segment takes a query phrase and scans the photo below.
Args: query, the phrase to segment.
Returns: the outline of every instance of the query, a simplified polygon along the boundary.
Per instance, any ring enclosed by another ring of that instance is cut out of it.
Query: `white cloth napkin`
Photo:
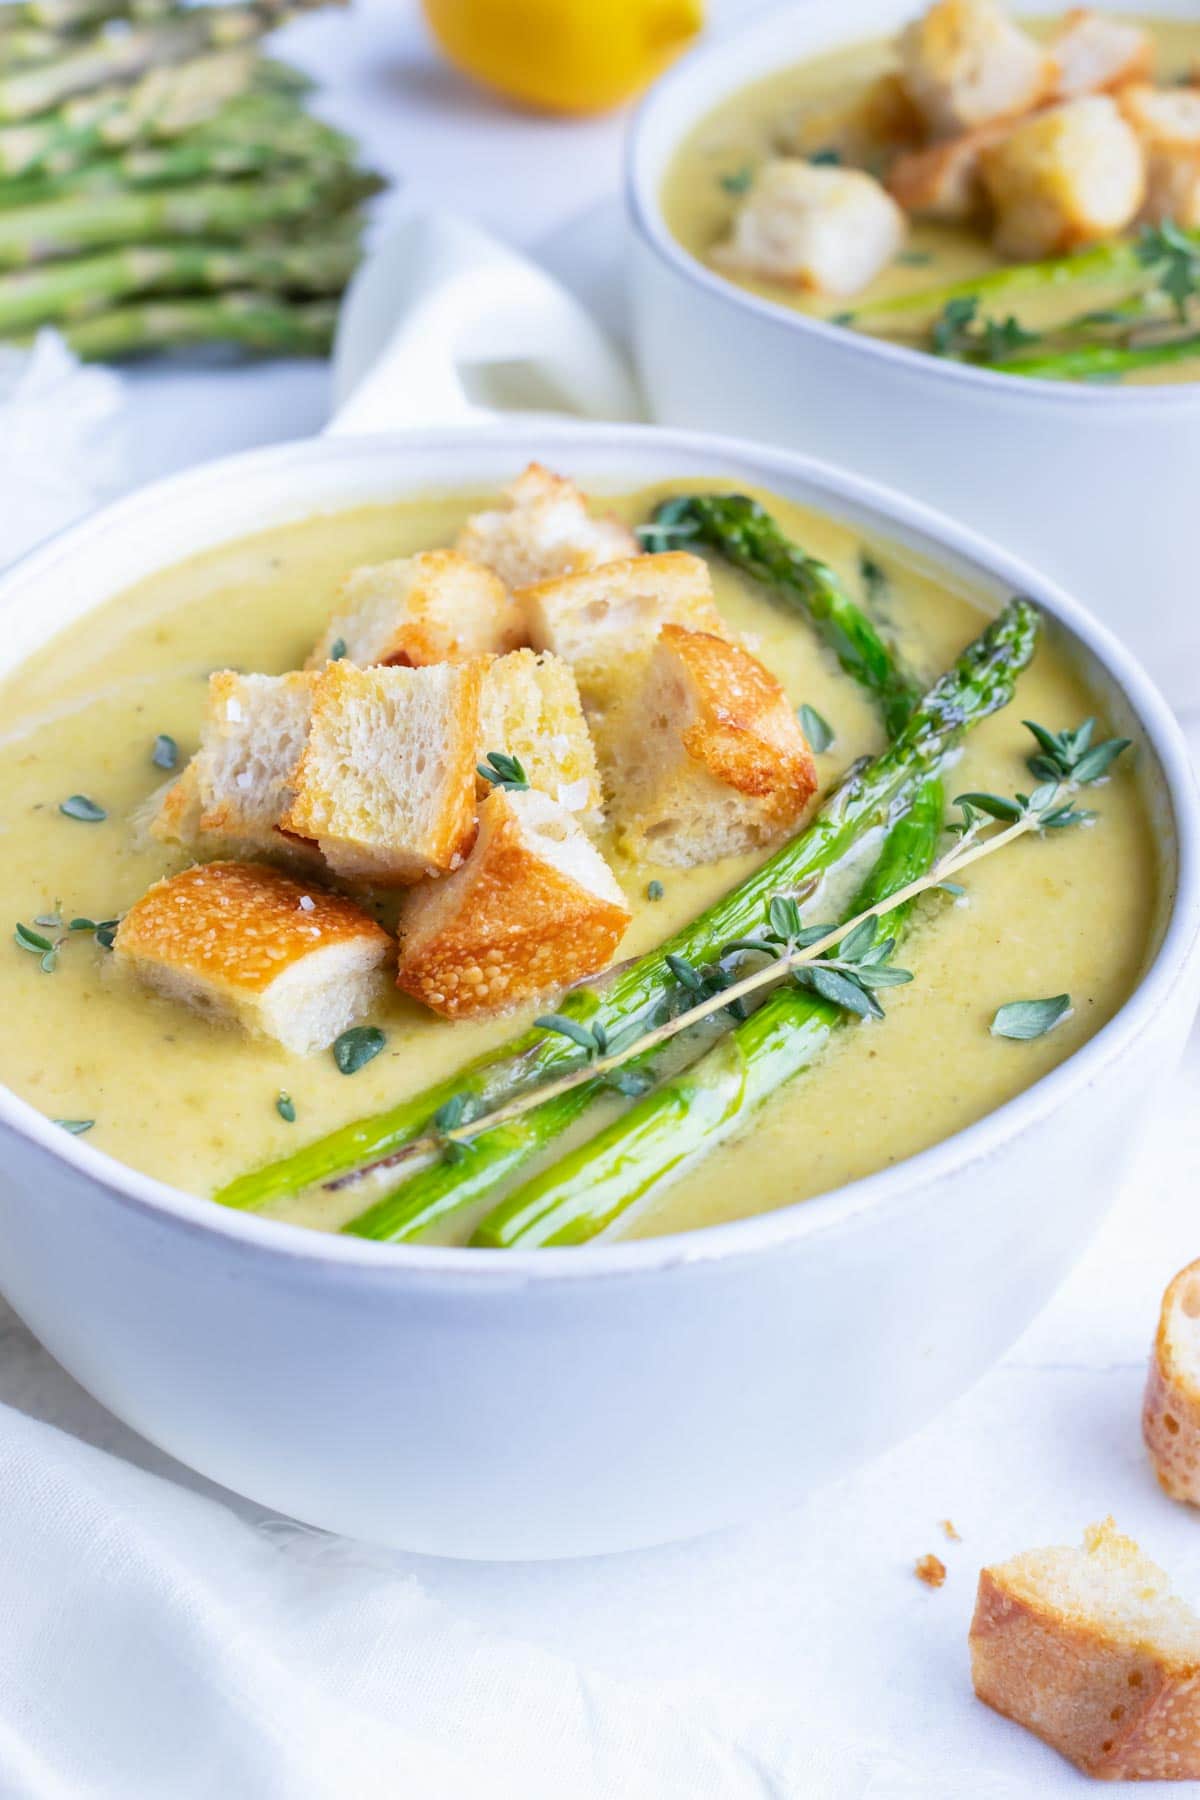
[[[0,569],[53,532],[73,522],[121,487],[125,465],[119,422],[122,383],[112,371],[80,366],[57,333],[45,329],[30,352],[0,345]]]

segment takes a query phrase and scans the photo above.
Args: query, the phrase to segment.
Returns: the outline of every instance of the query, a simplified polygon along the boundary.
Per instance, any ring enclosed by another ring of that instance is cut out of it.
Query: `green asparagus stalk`
[[[154,350],[210,342],[226,342],[261,352],[294,356],[323,356],[330,349],[337,313],[336,303],[321,301],[291,304],[273,294],[231,292],[203,298],[152,302],[115,308],[67,327],[62,335],[81,358],[110,360]]]
[[[250,244],[244,247],[194,240],[149,245],[62,262],[0,276],[0,333],[15,333],[48,323],[67,323],[113,307],[137,295],[185,290],[214,291],[241,287],[286,294],[340,294],[357,264],[359,252],[358,230],[324,232],[318,241],[292,244]]]
[[[809,990],[787,982],[695,1062],[648,1093],[600,1133],[521,1186],[482,1220],[470,1240],[476,1246],[501,1249],[577,1245],[596,1237],[642,1201],[675,1180],[724,1141],[746,1130],[754,1113],[772,1095],[815,1062],[847,1014]],[[889,829],[874,871],[846,911],[847,920],[865,913],[928,872],[934,861],[943,826],[944,798],[939,780],[925,783],[911,809]],[[911,901],[888,916],[888,935],[898,938]]]
[[[695,542],[707,544],[801,611],[836,655],[844,670],[879,702],[889,736],[902,730],[920,691],[898,665],[869,618],[846,593],[832,570],[789,540],[767,510],[757,501],[741,495],[698,494],[672,498],[657,508],[648,535],[659,533],[664,546]]]
[[[240,239],[256,231],[305,219],[310,228],[319,216],[339,213],[379,187],[375,177],[350,173],[329,183],[300,172],[261,183],[198,185],[92,196],[0,212],[0,271],[72,256],[92,250],[177,237],[204,236]]]
[[[74,168],[98,153],[127,144],[168,139],[218,115],[226,105],[253,85],[273,78],[252,48],[211,53],[166,69],[155,69],[130,86],[107,86],[68,101],[51,112],[22,124],[0,126],[0,175],[22,175],[36,170],[54,174]]]
[[[664,998],[663,971],[667,954],[701,965],[711,961],[727,942],[757,929],[773,894],[808,891],[911,798],[968,730],[1009,701],[1016,678],[1033,655],[1038,631],[1037,613],[1030,603],[1015,599],[924,696],[895,742],[870,765],[849,771],[805,830],[769,858],[757,871],[655,950],[565,994],[558,1011],[585,1024],[600,1023],[610,1034],[651,1024]],[[428,1090],[374,1116],[338,1129],[285,1159],[232,1181],[215,1196],[220,1203],[241,1208],[256,1208],[396,1155],[431,1126],[436,1110],[458,1096],[485,1107],[543,1079],[583,1064],[584,1052],[564,1037],[534,1028]],[[475,1146],[471,1159],[484,1156],[484,1146]]]
[[[36,26],[14,23],[6,27],[0,25],[0,68],[10,71],[37,64],[55,55],[62,47],[60,41],[55,35]]]
[[[13,17],[58,33],[94,27],[116,18],[155,19],[177,9],[178,0],[22,0],[3,8],[3,17]]]
[[[1002,372],[1020,376],[1063,381],[1093,381],[1118,379],[1127,374],[1200,358],[1200,334],[1193,333],[1186,336],[1134,347],[1097,343],[1056,351],[1004,360],[992,365]]]
[[[131,80],[155,68],[180,64],[208,49],[228,48],[251,43],[303,13],[334,0],[241,0],[240,4],[190,8],[175,17],[138,26],[124,32],[99,31],[52,59],[0,78],[0,120],[11,121],[36,116],[60,105],[65,100],[109,83]]]

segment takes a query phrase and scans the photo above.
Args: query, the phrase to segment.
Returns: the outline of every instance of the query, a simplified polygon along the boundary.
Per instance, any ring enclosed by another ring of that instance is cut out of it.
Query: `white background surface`
[[[1076,1793],[1084,1784],[1071,1768],[971,1699],[965,1637],[979,1564],[1033,1544],[1074,1540],[1086,1523],[1109,1512],[1174,1572],[1180,1592],[1200,1602],[1200,1517],[1170,1503],[1156,1489],[1141,1451],[1137,1416],[1146,1354],[1163,1285],[1178,1266],[1200,1254],[1200,1053],[1160,1102],[1158,1118],[1102,1236],[1048,1313],[989,1378],[925,1432],[840,1487],[813,1496],[789,1515],[689,1546],[592,1563],[511,1568],[378,1558],[379,1580],[412,1579],[425,1598],[482,1627],[617,1679],[679,1728],[716,1732],[730,1747],[730,1775],[714,1777],[713,1800],[729,1794],[899,1797]],[[363,137],[374,160],[420,198],[447,205],[528,246],[616,188],[622,120],[568,125],[518,118],[470,90],[431,56],[412,6],[399,0],[357,0],[354,15],[314,20],[295,32],[287,48],[330,84],[320,109]],[[138,373],[133,381],[131,449],[141,478],[230,450],[317,430],[326,414],[326,371],[312,364]],[[0,1400],[201,1492],[215,1492],[123,1429],[60,1372],[15,1319],[0,1313]],[[541,1792],[534,1764],[480,1771],[479,1795]],[[936,1593],[913,1578],[913,1559],[929,1549],[944,1557],[950,1577]],[[578,1794],[621,1794],[597,1764]],[[268,1791],[237,1777],[222,1790],[234,1796]],[[155,1795],[185,1791],[165,1773],[152,1784]],[[725,19],[754,10],[745,0],[724,0]],[[953,1519],[963,1542],[946,1543],[937,1522]],[[239,1516],[258,1521],[257,1509],[225,1497]],[[54,1707],[54,1671],[45,1671],[47,1705]],[[16,1661],[36,1648],[9,1640]],[[12,1541],[0,1544],[0,1560],[20,1554]],[[581,1676],[584,1714],[595,1697]]]

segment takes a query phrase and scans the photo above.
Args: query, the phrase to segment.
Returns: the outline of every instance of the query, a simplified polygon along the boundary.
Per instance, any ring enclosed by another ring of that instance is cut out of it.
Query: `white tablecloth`
[[[228,1796],[228,1800],[388,1795],[424,1800],[711,1799],[929,1800],[1075,1793],[1083,1783],[1065,1763],[972,1700],[964,1642],[979,1564],[1035,1543],[1075,1540],[1085,1523],[1110,1511],[1174,1572],[1180,1591],[1200,1600],[1200,1523],[1157,1492],[1139,1444],[1138,1408],[1145,1358],[1164,1281],[1200,1251],[1200,1045],[1161,1099],[1158,1119],[1103,1233],[1055,1304],[995,1372],[919,1437],[787,1515],[692,1545],[602,1561],[528,1567],[458,1565],[369,1551],[306,1532],[212,1488],[128,1432],[60,1371],[13,1316],[0,1310],[0,1791],[3,1796]],[[331,84],[324,110],[363,134],[381,165],[410,176],[418,197],[451,205],[527,244],[614,188],[620,121],[569,125],[515,118],[466,88],[428,54],[411,5],[360,0],[353,18],[316,19],[295,32],[296,51]],[[317,428],[326,410],[326,373],[310,365],[139,373],[132,384],[130,448],[135,476]],[[933,1592],[914,1579],[913,1559],[932,1549],[948,1564],[947,1585]],[[947,1542],[938,1521],[949,1517],[963,1541]]]

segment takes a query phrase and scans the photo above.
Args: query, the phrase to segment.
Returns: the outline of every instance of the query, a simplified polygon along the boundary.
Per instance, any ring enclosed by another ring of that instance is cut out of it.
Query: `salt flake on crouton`
[[[632,694],[604,737],[612,809],[627,848],[647,860],[687,867],[770,844],[797,825],[815,791],[817,780],[813,756],[785,691],[771,672],[740,646],[674,625],[663,626],[641,689]]]
[[[1111,97],[1097,95],[1080,98],[1049,110],[1016,127],[1005,139],[982,152],[983,178],[996,214],[995,242],[1000,252],[1021,260],[1053,255],[1117,234],[1135,219],[1146,193],[1146,159],[1138,138]]]
[[[619,885],[572,815],[540,791],[497,789],[482,803],[477,841],[462,869],[443,880],[417,888],[408,899],[400,924],[402,946],[397,975],[398,987],[450,1018],[477,1016],[509,1008],[598,972],[610,963],[632,915]]]
[[[160,993],[210,1017],[238,1024],[253,1033],[271,1037],[299,1055],[324,1047],[369,1012],[384,990],[383,968],[393,949],[388,933],[351,902],[262,865],[216,862],[197,866],[153,886],[126,914],[115,935],[116,962]]]
[[[934,136],[952,137],[1000,119],[1017,117],[1036,106],[1051,94],[1058,72],[1054,59],[992,0],[939,0],[903,31],[898,42],[904,85]]]
[[[589,826],[600,822],[602,795],[595,751],[574,675],[567,664],[555,656],[524,649],[493,660],[484,674],[481,694],[478,763],[485,764],[489,754],[499,750],[518,759],[531,786],[549,795]],[[489,790],[489,784],[480,776],[478,789],[481,799]]]
[[[570,481],[533,462],[503,493],[504,506],[469,517],[455,545],[461,554],[491,568],[511,589],[575,570],[586,570],[636,553],[638,546],[632,531],[615,519],[591,516],[586,496]]]
[[[320,670],[328,660],[344,658],[361,666],[394,665],[419,666],[479,654],[503,654],[523,641],[521,614],[504,584],[492,570],[454,551],[437,550],[353,570],[340,587],[337,608],[305,667]]]
[[[861,170],[818,165],[797,159],[779,158],[762,164],[734,218],[728,240],[714,248],[712,260],[724,269],[774,280],[820,294],[842,297],[858,292],[891,261],[904,240],[907,225],[902,211],[876,178]]]
[[[1083,1549],[1052,1548],[1028,1552],[981,1572],[970,1640],[974,1688],[980,1700],[1037,1735],[1091,1776],[1111,1780],[1197,1779],[1200,1775],[1200,1617],[1170,1593],[1167,1575],[1116,1529],[1111,1518],[1085,1532]]]
[[[459,866],[475,832],[475,770],[479,729],[479,701],[486,659],[476,659],[421,668],[385,667],[361,669],[344,661],[329,664],[317,680],[308,741],[295,774],[295,798],[283,822],[286,830],[317,842],[330,867],[343,877],[401,886]]]

